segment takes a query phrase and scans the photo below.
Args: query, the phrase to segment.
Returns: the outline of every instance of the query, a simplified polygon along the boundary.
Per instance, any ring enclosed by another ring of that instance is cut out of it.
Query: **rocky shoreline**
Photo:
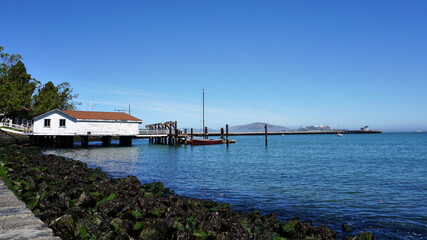
[[[256,211],[251,213],[241,212],[234,212],[229,204],[177,196],[159,182],[141,185],[137,178],[132,176],[120,179],[112,179],[99,169],[88,168],[83,162],[52,155],[42,155],[40,148],[18,145],[0,146],[0,176],[33,213],[54,230],[55,234],[64,239],[336,239],[338,235],[327,226],[313,226],[308,222],[303,222],[296,218],[280,223],[274,214],[263,215]],[[345,239],[373,239],[371,232],[365,232]]]

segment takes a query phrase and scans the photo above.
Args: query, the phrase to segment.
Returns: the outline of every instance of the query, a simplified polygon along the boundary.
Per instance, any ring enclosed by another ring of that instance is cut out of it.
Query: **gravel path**
[[[27,208],[25,204],[16,197],[11,190],[9,190],[5,183],[0,178],[0,239],[35,239],[37,240],[60,239],[59,237],[55,237],[52,230],[45,225],[41,220],[35,217],[31,211]]]

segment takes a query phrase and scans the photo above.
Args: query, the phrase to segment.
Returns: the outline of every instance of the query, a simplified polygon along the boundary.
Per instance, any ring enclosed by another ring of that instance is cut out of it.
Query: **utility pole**
[[[121,109],[116,109],[113,111],[122,112],[128,112],[129,115],[131,115],[131,106],[129,103],[129,107],[128,110],[124,109],[125,110]]]
[[[96,104],[93,104],[93,98],[92,98],[90,106],[90,111],[93,111],[96,106]]]

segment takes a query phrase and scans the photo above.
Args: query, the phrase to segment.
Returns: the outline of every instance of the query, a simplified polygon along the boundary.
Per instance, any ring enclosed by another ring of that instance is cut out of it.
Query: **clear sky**
[[[20,53],[23,57],[28,73],[43,83],[50,81],[56,83],[69,82],[82,103],[78,110],[89,110],[92,98],[96,111],[112,111],[126,108],[131,104],[132,115],[141,118],[145,124],[177,120],[180,127],[200,128],[202,116],[202,88],[205,92],[207,125],[212,128],[245,124],[258,121],[290,127],[326,124],[330,126],[353,129],[368,125],[373,129],[396,130],[427,130],[427,1],[217,1],[18,1],[1,1],[1,16],[0,45],[9,53]]]

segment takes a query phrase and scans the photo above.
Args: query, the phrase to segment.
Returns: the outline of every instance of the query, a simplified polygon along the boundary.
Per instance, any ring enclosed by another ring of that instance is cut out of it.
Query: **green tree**
[[[1,61],[0,66],[0,81],[2,84],[4,80],[7,75],[8,70],[11,66],[16,64],[19,60],[22,60],[22,56],[18,54],[11,54],[4,52],[4,47],[0,46],[0,57]]]
[[[82,104],[79,102],[73,100],[78,98],[78,94],[73,94],[73,90],[68,82],[63,82],[57,86],[58,90],[59,100],[59,109],[64,110],[76,110],[77,106]]]
[[[35,116],[39,115],[54,109],[69,110],[75,110],[76,106],[80,104],[80,103],[72,101],[79,96],[76,94],[72,94],[73,89],[71,88],[69,83],[65,82],[60,84],[56,86],[49,80],[43,87],[38,89],[38,93],[35,94],[33,98],[33,112]]]
[[[0,47],[0,55],[1,59],[0,72],[0,113],[2,113],[4,117],[30,118],[31,114],[30,112],[31,102],[31,98],[38,83],[30,74],[28,74],[24,64],[21,60],[23,58],[19,55],[15,54],[11,55],[7,53],[3,52],[4,47]]]
[[[68,82],[64,82],[56,86],[50,81],[41,86],[39,82],[33,78],[28,73],[22,60],[22,56],[18,54],[11,54],[4,52],[4,47],[0,47],[0,118],[7,117],[13,118],[17,117],[21,119],[26,118],[30,118],[44,113],[54,109],[71,110],[75,110],[80,103],[74,101],[79,95],[73,94],[73,90]],[[37,88],[37,94],[34,93]]]

